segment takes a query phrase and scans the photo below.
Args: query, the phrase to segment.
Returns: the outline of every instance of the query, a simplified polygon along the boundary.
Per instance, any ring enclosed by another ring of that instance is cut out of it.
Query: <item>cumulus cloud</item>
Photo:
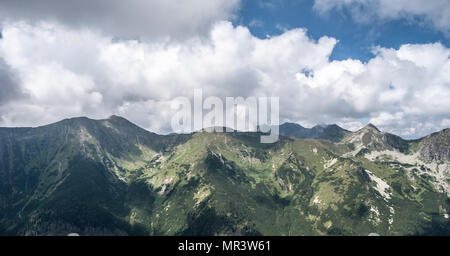
[[[311,69],[326,61],[335,43],[334,39],[324,37],[318,42],[309,39],[303,29],[294,30],[268,40],[262,40],[252,36],[246,27],[234,27],[228,22],[220,22],[212,29],[207,39],[199,37],[192,38],[182,43],[161,41],[146,43],[133,40],[125,40],[117,41],[88,30],[78,30],[52,23],[42,23],[38,25],[30,25],[26,23],[16,23],[5,25],[3,32],[4,37],[0,42],[0,56],[15,70],[21,79],[20,89],[30,95],[26,102],[16,101],[0,109],[4,125],[13,125],[26,123],[34,125],[57,120],[68,116],[87,115],[94,117],[102,117],[111,112],[128,116],[130,112],[142,114],[140,119],[134,121],[157,130],[168,127],[162,119],[160,127],[148,123],[150,111],[155,114],[167,112],[165,102],[179,96],[191,96],[194,88],[203,88],[205,96],[212,95],[221,97],[230,96],[248,96],[270,92],[275,85],[272,81],[279,79],[276,86],[281,86],[285,76],[303,68]],[[161,122],[155,117],[154,123]],[[23,113],[30,113],[27,118]]]
[[[329,104],[334,104],[337,109],[348,109],[343,112],[334,111],[334,113],[342,113],[355,117],[370,117],[370,121],[386,130],[406,136],[425,133],[435,129],[443,128],[438,124],[442,118],[450,116],[450,102],[447,100],[450,96],[449,58],[450,50],[439,43],[434,44],[414,45],[404,45],[397,49],[374,48],[375,57],[366,63],[356,60],[334,61],[316,70],[313,76],[306,78],[300,74],[300,80],[312,88],[325,88],[330,96]]]
[[[44,21],[51,22],[56,22],[72,28],[88,28],[121,38],[142,38],[146,39],[163,38],[177,39],[189,37],[193,35],[208,33],[211,25],[217,21],[224,19],[232,18],[234,12],[239,6],[240,0],[198,0],[180,1],[152,0],[75,0],[46,0],[32,1],[0,0],[0,16],[2,20],[11,22],[22,21],[34,24]]]
[[[337,10],[347,9],[355,20],[359,22],[372,22],[376,18],[383,20],[400,19],[406,19],[413,22],[424,23],[428,24],[436,29],[448,34],[450,31],[450,2],[447,0],[430,0],[428,1],[418,0],[342,0],[315,0],[314,9],[321,13],[325,13],[333,9],[339,9]]]
[[[19,84],[18,78],[16,76],[14,72],[9,65],[6,64],[4,60],[0,57],[0,83],[2,91],[1,90],[0,97],[0,106],[6,103],[24,96],[20,89]]]
[[[87,28],[81,29],[50,22],[30,23],[29,22],[5,23],[0,41],[0,57],[4,62],[9,77],[14,77],[14,87],[0,84],[2,93],[13,88],[23,96],[0,104],[0,126],[42,125],[72,116],[87,116],[100,119],[112,114],[121,115],[152,131],[161,132],[170,132],[170,121],[175,111],[170,108],[172,100],[178,96],[192,97],[194,88],[202,88],[205,96],[216,96],[222,99],[227,96],[280,96],[280,110],[281,120],[288,120],[310,125],[321,123],[337,123],[347,128],[355,129],[369,120],[384,130],[407,136],[418,136],[446,127],[450,118],[450,50],[440,44],[404,45],[398,49],[374,48],[374,58],[365,63],[355,60],[330,61],[329,57],[337,43],[336,39],[324,36],[318,40],[310,39],[304,29],[287,30],[280,35],[265,39],[260,39],[252,35],[246,27],[233,25],[229,22],[217,22],[205,36],[192,36],[182,41],[154,40],[150,42],[134,40],[119,40]],[[5,73],[0,69],[0,78]]]

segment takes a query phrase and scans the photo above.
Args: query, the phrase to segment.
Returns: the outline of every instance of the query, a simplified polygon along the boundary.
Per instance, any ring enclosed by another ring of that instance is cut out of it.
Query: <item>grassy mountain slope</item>
[[[105,120],[93,120],[85,118],[70,119],[39,128],[0,128],[0,234],[33,235],[79,233],[83,235],[133,235],[137,234],[154,235],[365,235],[372,233],[387,235],[450,234],[448,215],[450,207],[448,183],[448,130],[414,141],[406,141],[397,136],[380,132],[376,127],[368,126],[355,133],[347,133],[340,139],[318,140],[283,137],[275,144],[259,144],[260,133],[221,133],[199,132],[194,134],[162,136],[148,132],[122,118],[114,116]]]

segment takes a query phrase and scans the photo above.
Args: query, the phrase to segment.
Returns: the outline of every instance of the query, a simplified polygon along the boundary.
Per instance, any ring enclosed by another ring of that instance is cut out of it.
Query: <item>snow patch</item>
[[[380,214],[378,208],[376,206],[372,206],[371,204],[370,209],[370,219],[377,224],[381,222],[380,218],[379,217]]]
[[[393,223],[393,217],[395,213],[395,211],[393,207],[391,206],[389,206],[390,212],[390,216],[388,220],[390,227],[389,225],[389,230],[390,228]]]
[[[319,196],[316,196],[313,201],[313,204],[317,205],[321,203],[320,198],[319,200]]]
[[[391,199],[392,193],[389,191],[391,190],[389,185],[383,180],[375,175],[370,171],[369,170],[365,170],[368,174],[371,180],[375,182],[376,183],[374,187],[374,189],[378,191],[381,196],[387,201],[387,200]]]
[[[334,159],[329,160],[324,164],[324,168],[327,169],[334,165],[338,160],[337,158],[332,158]]]

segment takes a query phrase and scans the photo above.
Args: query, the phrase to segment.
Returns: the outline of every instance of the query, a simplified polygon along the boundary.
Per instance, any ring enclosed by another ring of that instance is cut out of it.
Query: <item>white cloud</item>
[[[405,135],[424,134],[433,129],[445,128],[439,125],[443,117],[450,117],[450,79],[449,75],[450,61],[450,50],[440,44],[413,45],[403,45],[398,50],[392,49],[379,48],[375,51],[376,57],[364,64],[356,60],[334,61],[315,70],[314,75],[308,77],[300,75],[300,82],[306,84],[314,90],[322,90],[327,93],[327,109],[334,109],[334,113],[348,115],[354,117],[369,117],[371,122],[389,131]],[[406,130],[417,127],[414,134],[407,133]],[[431,129],[429,123],[436,124]]]
[[[179,39],[189,37],[193,35],[208,33],[212,24],[220,20],[232,18],[234,12],[240,5],[240,0],[200,0],[178,1],[154,0],[75,0],[46,0],[32,1],[0,0],[0,20],[12,22],[23,21],[34,24],[44,21],[51,22],[56,22],[72,28],[85,28],[94,30],[118,37],[137,37],[146,39],[163,38]]]
[[[191,96],[194,88],[204,88],[205,95],[226,96],[250,96],[254,94],[265,94],[273,90],[274,81],[278,79],[276,86],[281,86],[285,75],[292,76],[298,69],[313,68],[326,62],[334,45],[335,39],[324,38],[317,42],[310,40],[302,29],[294,30],[268,40],[262,40],[252,36],[246,27],[234,27],[228,22],[221,22],[215,25],[207,39],[196,37],[180,42],[155,41],[151,43],[128,40],[116,41],[87,29],[79,30],[52,23],[41,23],[37,25],[22,23],[5,24],[3,31],[3,38],[0,42],[0,55],[8,65],[12,67],[21,79],[20,90],[30,95],[25,99],[17,100],[0,108],[2,125],[40,125],[70,116],[87,115],[93,117],[101,117],[116,113],[134,117],[134,121],[148,128],[167,128],[166,119],[153,118],[154,115],[171,112],[164,109],[168,104],[158,104],[182,95]],[[149,119],[162,124],[157,126],[148,122]]]
[[[364,127],[367,124],[357,121],[348,121],[345,120],[337,122],[337,126],[338,125],[341,127],[350,131],[356,131]]]
[[[432,26],[436,29],[442,31],[446,34],[450,32],[450,2],[447,0],[365,0],[315,0],[314,9],[321,13],[325,13],[335,8],[339,10],[346,8],[351,14],[356,21],[368,23],[369,22],[373,22],[373,18],[377,18],[384,20],[398,19],[403,18],[413,22],[424,23],[430,24]]]
[[[0,44],[0,59],[4,59],[5,72],[14,74],[20,97],[10,101],[0,102],[0,126],[42,125],[72,116],[87,116],[100,119],[111,114],[119,114],[148,129],[159,132],[168,132],[173,111],[170,107],[171,100],[178,96],[192,96],[194,88],[203,88],[205,96],[280,96],[281,118],[287,120],[299,120],[311,124],[336,122],[346,128],[355,129],[370,120],[384,130],[407,136],[422,135],[445,127],[450,116],[450,50],[440,44],[404,45],[398,49],[374,48],[375,57],[366,63],[356,60],[330,61],[329,57],[337,42],[334,38],[323,37],[316,41],[309,38],[304,29],[289,30],[280,35],[265,39],[260,39],[252,35],[246,27],[239,26],[235,27],[229,22],[217,22],[206,36],[191,37],[182,41],[154,40],[150,43],[133,40],[117,40],[89,29],[80,29],[49,22],[36,24],[20,23],[5,23]]]

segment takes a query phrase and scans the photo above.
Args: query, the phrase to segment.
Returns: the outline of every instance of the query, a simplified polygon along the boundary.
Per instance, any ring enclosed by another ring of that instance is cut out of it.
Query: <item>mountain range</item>
[[[240,132],[224,133],[200,131],[189,134],[158,135],[141,128],[121,117],[112,116],[107,119],[74,118],[35,128],[0,128],[0,235],[66,235],[73,232],[82,235],[372,235],[450,235],[450,129],[445,129],[416,140],[405,140],[398,136],[381,131],[370,124],[354,133],[335,125],[317,126],[310,129],[291,123],[280,124],[280,140],[272,144],[260,144],[260,132]]]
[[[307,138],[312,139],[323,139],[330,140],[335,142],[339,141],[347,135],[351,133],[351,132],[342,128],[335,124],[331,125],[318,125],[311,128],[306,128],[298,124],[294,123],[285,123],[279,126],[279,131],[280,135],[285,136],[298,138],[305,139]]]

